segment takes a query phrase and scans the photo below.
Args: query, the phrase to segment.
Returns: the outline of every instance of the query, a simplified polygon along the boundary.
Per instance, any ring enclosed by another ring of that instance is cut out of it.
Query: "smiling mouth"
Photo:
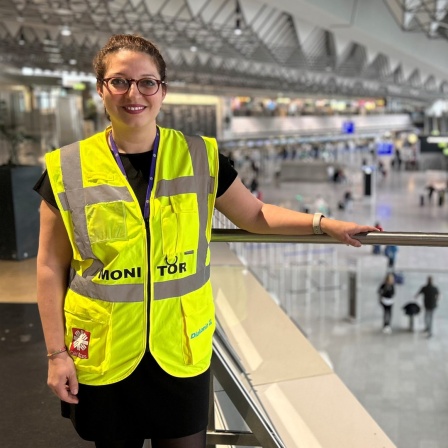
[[[141,106],[124,106],[123,108],[127,111],[134,112],[138,112],[143,110],[147,107]]]

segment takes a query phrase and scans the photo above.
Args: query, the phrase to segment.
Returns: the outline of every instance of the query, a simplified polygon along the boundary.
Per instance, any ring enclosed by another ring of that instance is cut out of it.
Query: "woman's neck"
[[[135,129],[127,132],[123,132],[114,128],[112,128],[111,134],[120,153],[135,154],[151,151],[156,135],[156,127],[153,128],[147,128],[140,130]]]

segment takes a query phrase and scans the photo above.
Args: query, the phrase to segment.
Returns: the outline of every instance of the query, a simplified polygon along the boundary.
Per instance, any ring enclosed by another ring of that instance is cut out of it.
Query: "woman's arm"
[[[216,199],[216,208],[240,228],[253,233],[264,234],[305,235],[313,234],[312,225],[313,215],[294,211],[273,205],[264,203],[256,198],[242,183],[238,177],[223,195]],[[351,236],[359,233],[379,231],[374,226],[362,226],[352,222],[340,221],[322,217],[321,228],[323,232],[344,243],[359,248],[362,244]]]
[[[43,200],[40,209],[40,225],[39,248],[37,259],[37,300],[48,354],[53,353],[64,347],[64,319],[63,306],[72,255],[72,249],[60,214],[58,210]],[[67,351],[49,357],[48,385],[59,398],[70,403],[77,403],[78,384],[74,364]]]

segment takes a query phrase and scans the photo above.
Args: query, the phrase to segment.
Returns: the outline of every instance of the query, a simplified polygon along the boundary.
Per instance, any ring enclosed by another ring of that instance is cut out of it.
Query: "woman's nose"
[[[138,90],[137,83],[137,82],[133,80],[130,82],[130,86],[127,93],[128,95],[135,94],[140,95],[140,91]]]

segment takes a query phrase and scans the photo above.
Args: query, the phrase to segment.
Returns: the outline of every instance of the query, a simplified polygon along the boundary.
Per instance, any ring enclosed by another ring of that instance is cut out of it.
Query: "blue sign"
[[[355,131],[355,123],[352,121],[344,121],[342,127],[342,133],[345,134],[353,134]]]
[[[388,141],[384,142],[381,142],[377,143],[377,154],[378,156],[387,155],[391,155],[393,154],[394,144],[391,142],[386,142]]]

